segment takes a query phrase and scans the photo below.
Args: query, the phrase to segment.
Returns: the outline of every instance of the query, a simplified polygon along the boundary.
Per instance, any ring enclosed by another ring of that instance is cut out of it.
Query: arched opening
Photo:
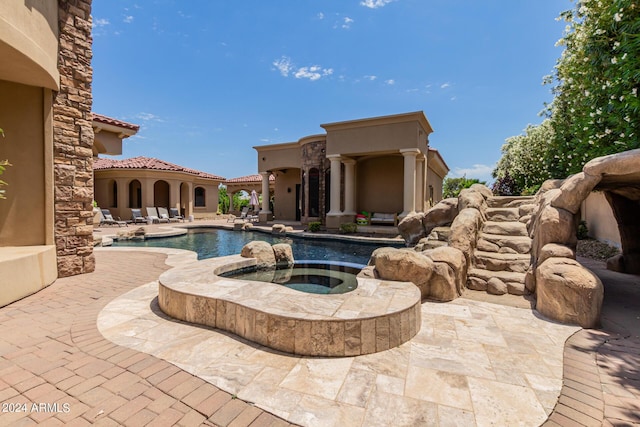
[[[309,216],[314,217],[320,217],[320,174],[319,169],[315,168],[311,168],[309,172]]]
[[[169,194],[170,192],[169,185],[166,181],[160,180],[154,183],[154,206],[159,207],[169,207]]]
[[[205,207],[206,205],[206,192],[204,188],[202,187],[196,187],[194,190],[194,206],[197,207]]]
[[[129,183],[129,208],[141,208],[142,200],[141,184],[139,180],[134,180]]]
[[[112,180],[110,184],[110,189],[111,189],[109,197],[109,206],[115,208],[119,207],[118,206],[118,186],[116,181]]]

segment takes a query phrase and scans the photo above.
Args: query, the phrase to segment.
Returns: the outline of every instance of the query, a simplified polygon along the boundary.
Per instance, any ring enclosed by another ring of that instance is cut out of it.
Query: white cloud
[[[145,112],[140,112],[134,117],[137,119],[141,120],[145,122],[155,121],[156,122],[164,122],[164,120],[158,116],[154,114]]]
[[[317,14],[317,18],[320,20],[323,20],[325,16],[324,13],[320,12]]]
[[[373,75],[365,75],[363,78],[367,80],[373,81],[377,79],[377,76]]]
[[[322,77],[327,76],[333,74],[333,69],[329,68],[330,69],[322,68],[319,66],[316,65],[308,67],[301,67],[295,72],[294,76],[299,79],[306,78],[312,81],[318,80]]]
[[[360,2],[360,5],[373,9],[377,9],[378,8],[383,7],[389,3],[396,0],[364,0]]]
[[[466,176],[466,178],[475,178],[481,181],[489,181],[493,180],[491,173],[495,167],[495,165],[474,164],[470,167],[465,168],[455,167],[454,166],[454,170],[449,173],[454,177],[461,177]]]
[[[134,19],[134,17],[130,15],[126,16],[125,17],[123,20],[124,23],[132,23]]]
[[[452,85],[448,82],[445,83],[440,86],[441,89],[445,89],[451,86]]]
[[[110,24],[109,20],[107,19],[95,19],[92,24],[94,28],[98,28],[106,26]]]
[[[394,79],[389,79],[384,82],[388,85],[394,85],[396,83]]]
[[[349,29],[354,21],[354,20],[348,17],[346,17],[343,19],[343,23],[342,28],[345,29]]]
[[[332,75],[334,70],[331,68],[324,68],[318,65],[299,67],[295,66],[290,58],[286,56],[282,56],[281,58],[276,60],[272,63],[282,76],[287,77],[291,74],[298,79],[303,79],[305,78],[314,81],[326,76]]]
[[[279,59],[274,61],[273,64],[280,72],[282,76],[287,77],[292,70],[293,66],[291,60],[291,58],[284,56],[283,56]]]

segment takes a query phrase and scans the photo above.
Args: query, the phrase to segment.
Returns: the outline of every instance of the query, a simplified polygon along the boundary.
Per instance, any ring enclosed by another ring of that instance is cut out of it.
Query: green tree
[[[460,178],[445,178],[443,182],[443,198],[457,197],[462,189],[468,188],[472,185],[477,183],[483,185],[487,182],[472,178],[467,178],[464,176]]]
[[[242,210],[243,207],[248,206],[249,202],[248,198],[242,196],[241,192],[235,192],[233,196],[233,208],[238,211]]]
[[[638,87],[640,83],[640,4],[635,0],[584,0],[576,2],[575,8],[560,15],[567,23],[567,30],[558,44],[566,48],[557,62],[554,76],[546,79],[554,84],[553,92],[556,96],[547,110],[555,135],[553,146],[545,153],[545,166],[552,176],[563,177],[580,171],[585,163],[593,158],[640,147],[640,101],[638,97]]]
[[[226,186],[220,184],[219,189],[218,198],[219,202],[218,211],[223,214],[225,214],[229,212],[230,202]]]

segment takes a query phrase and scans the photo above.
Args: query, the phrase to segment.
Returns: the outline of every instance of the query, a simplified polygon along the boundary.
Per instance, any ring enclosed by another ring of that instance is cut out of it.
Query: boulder
[[[447,263],[441,262],[435,262],[433,266],[433,272],[429,283],[428,294],[424,296],[439,301],[452,301],[461,295],[461,288],[457,285],[456,273]]]
[[[540,195],[550,190],[555,189],[559,189],[563,183],[565,181],[562,179],[551,179],[544,181],[540,188],[536,194],[536,195]]]
[[[248,258],[255,258],[257,261],[256,267],[259,269],[274,268],[276,263],[274,252],[270,244],[264,241],[253,241],[246,244],[241,251],[241,256]]]
[[[481,213],[476,209],[462,209],[451,225],[449,241],[449,246],[456,248],[463,252],[467,261],[467,265],[470,265],[470,257],[477,244],[478,237],[483,222]]]
[[[574,248],[577,242],[576,231],[577,227],[576,218],[572,213],[566,210],[550,206],[546,206],[540,213],[536,221],[536,231],[533,237],[532,245],[534,257],[536,264],[541,252],[542,248],[549,243],[555,243]]]
[[[635,149],[620,153],[599,157],[587,162],[583,168],[584,173],[594,176],[601,176],[606,173],[607,176],[616,175],[625,175],[635,173],[640,169],[640,149]]]
[[[425,230],[430,230],[435,227],[448,225],[452,223],[454,219],[458,214],[459,211],[458,206],[458,198],[449,198],[441,200],[424,214],[423,223]]]
[[[284,243],[273,244],[272,249],[274,254],[276,265],[280,266],[285,265],[289,267],[294,265],[294,259],[292,249],[290,244]]]
[[[535,275],[533,266],[530,266],[526,273],[525,274],[525,282],[524,284],[527,291],[532,294],[535,293],[536,288]]]
[[[486,221],[483,227],[483,232],[485,233],[497,235],[516,236],[528,236],[526,225],[522,223],[513,221],[506,222],[502,222]]]
[[[398,230],[400,234],[407,243],[409,245],[414,245],[422,238],[428,234],[424,228],[423,224],[423,220],[425,213],[413,213],[408,215],[399,222],[398,226]]]
[[[487,199],[493,196],[493,192],[486,186],[482,184],[479,184],[475,183],[477,184],[472,184],[469,188],[470,190],[475,191],[479,193],[486,199]]]
[[[277,234],[275,235],[282,234],[286,234],[286,229],[285,225],[281,224],[274,224],[272,227],[272,231],[271,229],[272,234]]]
[[[375,279],[379,279],[379,276],[376,271],[374,266],[366,266],[358,273],[357,277]]]
[[[466,282],[467,276],[467,263],[464,254],[458,249],[446,246],[436,248],[425,251],[422,253],[436,263],[445,263],[451,268],[454,274],[454,282],[458,295],[461,294]]]
[[[497,244],[493,243],[490,242],[482,238],[480,238],[477,243],[477,250],[483,251],[486,252],[497,252],[501,249],[500,248]]]
[[[503,281],[496,277],[491,277],[487,282],[487,293],[495,295],[505,295],[508,291],[507,285]]]
[[[611,271],[620,272],[618,273],[623,273],[625,272],[625,268],[623,254],[618,254],[606,260],[606,268]]]
[[[571,248],[567,246],[555,243],[549,243],[542,247],[538,256],[537,261],[537,265],[542,264],[546,259],[551,258],[568,258],[575,259],[575,251]]]
[[[486,291],[487,289],[487,283],[488,282],[483,279],[478,277],[473,277],[471,276],[467,278],[467,288],[471,290],[482,291]]]
[[[384,253],[396,251],[398,249],[391,247],[381,247],[374,250],[371,255],[368,264],[368,266],[375,266],[377,257]]]
[[[511,295],[516,295],[521,296],[526,294],[527,293],[526,289],[525,284],[517,282],[508,282],[506,283],[507,287],[507,293]]]
[[[518,211],[520,217],[523,217],[527,215],[531,215],[535,208],[535,204],[524,204],[519,206]]]
[[[469,189],[464,189],[460,191],[458,199],[458,209],[460,213],[463,209],[471,208],[476,209],[482,212],[486,211],[486,201],[483,195],[476,191]]]
[[[536,308],[540,313],[554,320],[565,323],[576,324],[584,328],[595,328],[599,326],[604,290],[600,279],[587,269],[574,260],[566,258],[549,258],[535,270],[537,303]]]
[[[253,224],[249,222],[244,222],[246,223],[241,224],[241,229],[244,231],[248,231],[252,229],[253,228]]]
[[[434,269],[434,264],[431,259],[421,254],[414,251],[409,251],[391,248],[384,248],[388,250],[380,251],[375,257],[375,268],[380,278],[384,280],[405,281],[414,283],[421,291],[422,298],[426,298],[430,295],[429,291],[430,286],[429,282]]]
[[[583,172],[573,175],[566,179],[560,188],[560,192],[551,202],[551,206],[569,211],[574,214],[579,211],[582,203],[593,189],[600,181],[601,177],[586,174]]]

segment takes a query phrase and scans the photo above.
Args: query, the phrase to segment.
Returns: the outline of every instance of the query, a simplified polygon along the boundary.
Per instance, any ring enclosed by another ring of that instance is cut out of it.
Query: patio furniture
[[[133,224],[140,223],[146,223],[147,219],[142,215],[141,209],[132,208],[131,210],[132,214],[132,218],[131,222],[135,223]]]
[[[151,220],[154,223],[162,223],[164,222],[169,223],[169,219],[167,218],[160,218],[160,217],[156,208],[154,207],[146,207],[147,215],[147,220]]]
[[[372,225],[387,225],[398,226],[398,218],[397,213],[381,213],[377,212],[373,213],[368,222]]]
[[[101,214],[100,225],[100,226],[105,225],[116,225],[120,227],[123,226],[128,226],[126,221],[122,221],[119,217],[116,221],[116,219],[114,219],[112,215],[108,209],[100,209]]]
[[[170,217],[169,212],[166,208],[162,207],[158,207],[157,209],[159,214],[159,218],[162,219],[166,219],[170,222],[177,222],[180,220],[171,216]]]
[[[178,209],[176,208],[169,208],[169,214],[170,218],[173,218],[177,220],[177,221],[181,221],[184,222],[185,220],[184,216],[180,214]]]

